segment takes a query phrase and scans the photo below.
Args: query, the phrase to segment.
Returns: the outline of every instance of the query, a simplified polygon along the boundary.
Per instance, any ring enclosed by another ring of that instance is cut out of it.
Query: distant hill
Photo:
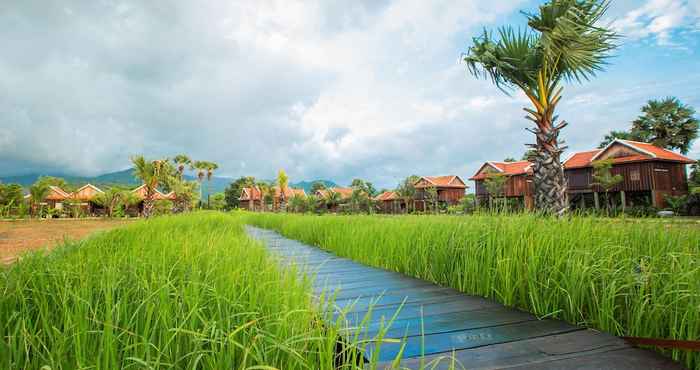
[[[52,173],[54,174],[31,174],[16,176],[0,177],[0,182],[5,183],[16,183],[29,188],[40,176],[51,176],[63,178],[70,184],[80,186],[89,183],[98,186],[122,185],[127,186],[137,186],[141,182],[133,176],[133,168],[120,171],[113,172],[91,177],[74,176]],[[235,180],[234,178],[214,176],[209,184],[211,193],[223,192],[230,183]],[[302,181],[295,183],[290,183],[291,187],[304,189],[307,194],[310,193],[312,184],[317,181],[321,181],[328,187],[334,187],[338,184],[328,180],[314,180],[312,181]],[[202,185],[203,194],[206,196],[207,192],[207,181],[205,180]],[[195,180],[196,176],[186,175],[186,179],[191,180]]]

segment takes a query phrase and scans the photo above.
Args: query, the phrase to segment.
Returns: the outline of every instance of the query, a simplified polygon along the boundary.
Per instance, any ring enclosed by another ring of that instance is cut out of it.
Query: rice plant
[[[334,216],[249,214],[245,217],[251,224],[276,230],[287,236],[322,248],[363,263],[399,272],[476,295],[493,298],[505,304],[529,311],[542,317],[553,317],[619,335],[690,340],[700,339],[700,227],[688,224],[669,224],[647,221],[633,222],[587,217],[559,219],[527,215],[478,215],[467,217],[441,216]],[[700,353],[668,350],[669,355],[691,368],[700,368]]]
[[[48,254],[36,253],[23,256],[20,262],[0,271],[0,369],[127,369],[131,368],[168,369],[324,369],[357,367],[359,358],[356,351],[347,349],[340,358],[336,354],[337,337],[343,326],[322,324],[323,313],[313,303],[309,281],[298,277],[293,270],[280,270],[261,245],[245,236],[240,218],[222,214],[199,213],[186,216],[156,218],[101,234],[81,242],[70,242]]]

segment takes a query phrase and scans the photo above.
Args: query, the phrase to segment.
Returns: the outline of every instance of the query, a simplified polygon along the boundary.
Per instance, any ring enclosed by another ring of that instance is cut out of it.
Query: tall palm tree
[[[195,170],[197,174],[197,180],[199,184],[199,203],[200,209],[202,204],[202,194],[203,196],[202,188],[202,184],[206,175],[207,167],[207,161],[195,161],[190,164],[192,170]]]
[[[182,180],[184,175],[184,171],[186,167],[187,166],[191,165],[192,161],[187,155],[183,154],[179,154],[173,158],[173,162],[177,165],[177,174],[180,180]]]
[[[38,182],[34,184],[29,188],[30,198],[30,208],[32,215],[36,215],[36,209],[38,205],[40,205],[43,200],[48,196],[49,190],[49,186],[43,183]]]
[[[280,210],[284,210],[286,207],[286,201],[287,201],[285,192],[288,187],[289,179],[285,171],[281,169],[278,172],[277,181],[280,191],[279,202],[279,206]]]
[[[155,194],[157,188],[164,176],[168,175],[171,167],[166,159],[149,161],[142,156],[135,156],[131,158],[134,168],[134,175],[142,181],[145,186],[145,195],[143,200],[144,204],[143,209],[143,216],[147,218],[151,215],[155,201]]]
[[[218,164],[217,164],[213,162],[205,162],[206,175],[207,181],[207,206],[209,209],[210,203],[210,183],[213,176],[214,171],[218,169]]]
[[[558,118],[554,113],[557,105],[561,101],[562,82],[588,80],[601,70],[612,50],[616,48],[615,41],[618,37],[613,31],[597,25],[608,8],[608,2],[603,0],[553,0],[540,6],[538,14],[526,14],[531,31],[516,32],[510,27],[503,27],[498,30],[499,40],[494,39],[486,30],[482,36],[475,38],[464,59],[470,72],[477,78],[489,78],[499,89],[520,89],[530,100],[534,109],[526,108],[527,118],[536,125],[530,130],[536,137],[536,144],[529,145],[537,150],[533,165],[536,205],[544,212],[563,214],[567,211],[566,183],[560,157],[565,148],[559,140],[560,130],[566,126],[566,121],[557,122]]]

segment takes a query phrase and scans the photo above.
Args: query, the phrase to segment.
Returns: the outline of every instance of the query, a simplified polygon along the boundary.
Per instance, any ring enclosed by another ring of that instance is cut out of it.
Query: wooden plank
[[[352,326],[367,317],[373,320],[387,320],[396,315],[400,318],[417,317],[424,315],[434,315],[452,312],[478,310],[488,308],[502,306],[496,302],[477,297],[465,296],[451,296],[429,301],[402,304],[402,303],[380,307],[373,307],[369,308],[365,307],[357,308],[349,307],[334,314],[334,319],[341,316],[345,318]]]
[[[462,368],[475,369],[495,369],[508,368],[512,366],[539,364],[543,362],[562,360],[574,357],[605,353],[615,350],[631,348],[623,341],[607,334],[590,330],[583,330],[574,332],[541,337],[474,348],[429,355],[422,358],[407,358],[400,361],[401,368],[412,369],[417,369],[426,364],[431,364],[428,368],[436,370],[448,370],[453,364],[458,369]],[[379,364],[378,369],[393,368],[391,363]],[[563,366],[562,370],[570,367]],[[640,365],[639,369],[646,368]]]
[[[372,358],[374,351],[381,349],[375,356],[381,361],[389,361],[395,359],[400,352],[406,358],[449,352],[455,350],[480,347],[501,343],[510,342],[551,335],[584,330],[580,328],[558,320],[544,320],[540,321],[528,321],[514,324],[474,329],[440,333],[421,336],[406,337],[399,343],[392,343],[370,344],[365,348],[365,358]]]
[[[397,280],[386,281],[382,279],[364,279],[352,282],[347,282],[327,281],[339,290],[344,292],[359,289],[378,287],[385,287],[389,289],[401,287],[412,287],[435,286],[434,284],[426,281],[414,279],[410,279],[395,281]],[[325,286],[321,284],[314,290],[319,293]]]
[[[535,316],[525,312],[510,309],[503,307],[496,307],[482,310],[470,311],[462,311],[432,315],[407,318],[400,317],[391,322],[372,321],[368,324],[347,329],[348,333],[358,331],[367,338],[372,338],[381,333],[384,338],[398,338],[439,333],[444,332],[466,330],[538,320]]]

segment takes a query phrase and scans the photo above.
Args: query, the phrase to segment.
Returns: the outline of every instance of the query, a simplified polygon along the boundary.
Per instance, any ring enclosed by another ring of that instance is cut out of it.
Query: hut
[[[593,165],[594,161],[612,159],[611,175],[622,175],[623,181],[609,191],[613,196],[620,199],[621,206],[650,205],[660,208],[667,207],[666,196],[673,196],[684,195],[688,193],[688,186],[686,170],[686,165],[697,162],[678,153],[646,143],[628,140],[616,139],[604,148],[574,153],[567,159],[563,163],[568,185],[569,201],[575,208],[583,208],[591,206],[600,207],[600,194],[604,190],[593,183]]]
[[[47,207],[50,209],[63,209],[63,203],[70,199],[70,194],[66,192],[62,189],[60,187],[52,185],[48,187],[48,192],[45,198],[35,203],[43,207]],[[23,197],[27,200],[31,200],[31,196],[32,195],[28,194]]]
[[[256,186],[251,187],[244,187],[239,198],[239,208],[250,210],[262,210],[264,200],[260,188]],[[275,186],[273,189],[272,210],[276,211],[284,208],[289,199],[296,195],[301,196],[306,196],[305,190],[288,187],[282,192],[280,186]]]
[[[136,188],[131,191],[139,200],[135,206],[129,208],[129,212],[133,215],[141,215],[143,211],[144,201],[147,194],[147,188],[145,184],[143,184]],[[154,189],[153,199],[157,201],[173,201],[177,199],[174,192],[170,192],[166,194],[162,193],[159,189]]]
[[[70,198],[74,203],[72,206],[81,208],[85,214],[93,215],[104,214],[104,208],[94,202],[95,197],[105,192],[92,184],[88,183],[70,194]]]
[[[424,176],[419,178],[413,185],[416,190],[415,199],[415,209],[419,211],[423,211],[427,210],[431,203],[436,203],[437,206],[446,206],[458,204],[465,196],[465,192],[468,187],[464,181],[458,176],[452,174],[447,176]],[[431,189],[435,189],[437,197],[433,200],[430,193]]]
[[[502,192],[496,196],[508,199],[513,199],[523,207],[529,209],[534,208],[534,188],[532,180],[532,163],[528,161],[504,162],[489,161],[484,163],[474,175],[469,179],[475,182],[475,192],[477,205],[487,203],[492,199],[486,186],[486,181],[488,177],[496,174],[501,174],[507,177]]]
[[[306,192],[302,189],[297,189],[288,187],[282,191],[280,186],[275,186],[274,189],[273,203],[272,207],[274,211],[284,210],[289,199],[295,196],[299,196],[306,197]]]
[[[380,211],[384,213],[401,213],[406,211],[406,203],[404,199],[395,191],[385,191],[374,198]]]
[[[340,199],[340,203],[346,203],[352,196],[354,190],[352,188],[336,187],[329,187],[331,188],[320,189],[316,191],[315,196],[322,199],[327,199],[330,195],[334,193],[338,194]],[[340,204],[325,204],[328,211],[334,212],[338,211]]]
[[[246,187],[242,188],[241,193],[239,197],[239,208],[253,211],[262,208],[262,199],[260,189],[256,186],[251,187]]]

